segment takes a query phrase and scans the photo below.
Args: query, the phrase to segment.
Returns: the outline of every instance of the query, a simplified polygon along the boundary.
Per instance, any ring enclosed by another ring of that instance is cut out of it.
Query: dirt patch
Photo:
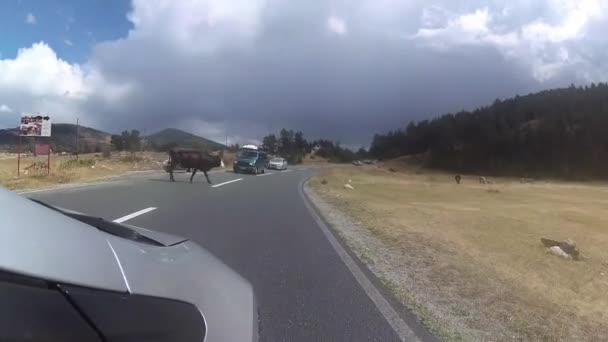
[[[421,168],[393,173],[381,167],[352,167],[325,171],[311,182],[310,186],[329,208],[348,214],[357,227],[339,233],[358,256],[444,341],[607,341],[608,331],[608,255],[608,213],[604,210],[608,205],[607,186],[603,184],[559,183],[521,184],[519,180],[493,179],[491,185],[479,184],[478,177],[463,175],[461,184],[457,186],[452,175],[427,171]],[[561,239],[571,238],[576,241],[586,259],[582,261],[567,261],[547,254],[538,239],[545,236]],[[342,187],[350,179],[355,191]]]

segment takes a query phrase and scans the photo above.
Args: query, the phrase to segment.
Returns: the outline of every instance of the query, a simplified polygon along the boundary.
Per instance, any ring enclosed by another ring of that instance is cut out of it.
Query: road
[[[299,189],[303,181],[316,171],[312,167],[301,167],[283,171],[270,171],[261,176],[217,172],[210,175],[215,186],[209,186],[202,175],[197,175],[193,184],[188,183],[188,174],[176,174],[176,183],[170,183],[165,173],[143,174],[111,182],[88,186],[25,194],[54,205],[102,217],[111,220],[119,219],[133,225],[188,237],[203,246],[241,274],[253,284],[260,305],[260,341],[400,341],[399,337],[329,242],[306,205]]]

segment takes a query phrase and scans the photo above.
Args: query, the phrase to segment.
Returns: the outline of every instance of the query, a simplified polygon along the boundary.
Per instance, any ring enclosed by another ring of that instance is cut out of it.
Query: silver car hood
[[[187,241],[188,239],[183,237],[167,233],[149,230],[147,229],[131,225],[123,224],[135,230],[139,233],[156,241],[166,246],[171,246]]]
[[[179,300],[196,305],[204,317],[207,327],[206,342],[257,341],[257,305],[251,284],[210,253],[196,244],[180,237],[132,226],[139,233],[166,246],[161,246],[139,243],[109,234],[0,187],[0,202],[3,206],[1,228],[3,241],[12,248],[0,248],[0,269],[11,272],[73,285]],[[77,212],[60,209],[72,213]]]
[[[0,203],[2,203],[2,220],[0,227],[2,234],[2,242],[11,248],[0,248],[0,269],[29,276],[77,285],[123,292],[127,290],[119,265],[106,238],[108,235],[90,226],[68,217],[60,213],[33,202],[26,198],[0,187]]]
[[[210,253],[193,242],[188,241],[169,247],[162,247],[132,243],[111,235],[108,239],[119,260],[130,293],[176,299],[195,304],[201,311],[207,325],[207,342],[257,341],[257,305],[253,289],[249,282],[243,278]]]

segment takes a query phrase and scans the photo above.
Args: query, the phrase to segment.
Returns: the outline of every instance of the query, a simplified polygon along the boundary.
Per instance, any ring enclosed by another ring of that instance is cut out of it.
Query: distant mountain
[[[49,141],[53,147],[54,151],[61,152],[75,152],[77,126],[73,124],[63,124],[59,123],[52,125],[50,138],[41,137],[36,139],[38,141]],[[110,140],[111,134],[103,131],[84,126],[78,126],[79,136],[80,151],[84,153],[99,150],[102,146],[110,144]],[[0,149],[14,151],[17,146],[19,137],[17,128],[10,129],[0,129]],[[22,137],[23,150],[30,148],[35,139],[30,137]]]
[[[146,138],[149,143],[154,146],[161,149],[168,146],[188,147],[192,147],[210,150],[217,150],[225,148],[225,145],[216,142],[175,128],[168,128],[147,136]]]

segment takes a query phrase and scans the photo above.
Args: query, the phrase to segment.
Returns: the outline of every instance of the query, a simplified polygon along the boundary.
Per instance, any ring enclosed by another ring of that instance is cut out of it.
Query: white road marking
[[[319,215],[314,204],[309,198],[307,194],[309,190],[304,188],[307,181],[303,181],[298,189],[305,205],[330,244],[347,267],[356,280],[372,301],[380,312],[402,341],[413,342],[420,342],[421,340],[411,328],[399,315],[387,300],[375,286],[340,243]]]
[[[136,217],[157,209],[156,207],[148,207],[150,208],[143,209],[128,215],[115,219],[114,222],[119,223],[121,223]]]
[[[125,282],[125,284],[129,293],[131,293],[131,290],[129,285],[128,280],[125,274],[119,258],[118,257],[113,247],[109,241],[107,241],[108,244],[112,252],[119,267],[119,269]]]
[[[219,187],[224,185],[236,182],[243,180],[243,178],[239,178],[237,179],[236,179],[229,181],[217,184],[210,186],[213,188]]]
[[[284,170],[280,172],[282,173],[292,172],[294,170],[291,169],[287,169],[289,170]]]
[[[257,175],[258,176],[266,176],[274,174],[272,173],[266,173]]]

